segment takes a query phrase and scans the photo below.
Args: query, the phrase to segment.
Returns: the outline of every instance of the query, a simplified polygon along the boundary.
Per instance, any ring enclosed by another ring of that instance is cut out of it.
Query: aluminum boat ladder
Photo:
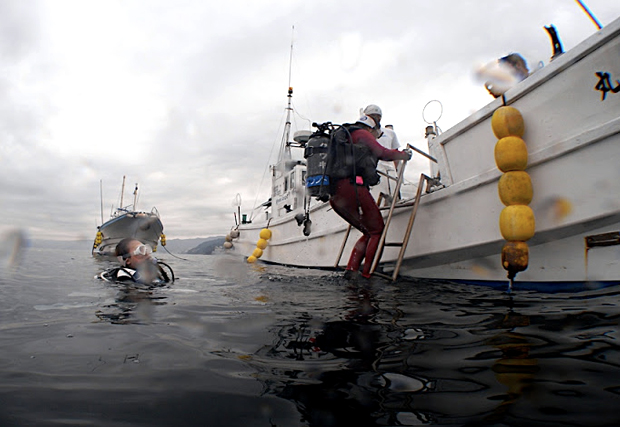
[[[435,180],[421,173],[415,197],[413,202],[403,203],[398,206],[400,208],[411,207],[411,212],[407,226],[404,233],[402,241],[394,242],[386,242],[387,236],[393,217],[397,202],[397,198],[392,195],[392,200],[387,217],[385,219],[385,224],[370,272],[371,273],[394,281],[398,276],[406,250],[408,244],[412,234],[412,230],[419,205],[424,185],[426,180],[427,190]],[[383,255],[383,251],[386,246],[391,247],[400,247],[400,251],[396,260],[394,269],[391,276],[376,271]],[[402,184],[402,172],[404,169],[404,164],[401,169],[395,191],[395,195],[399,191]]]

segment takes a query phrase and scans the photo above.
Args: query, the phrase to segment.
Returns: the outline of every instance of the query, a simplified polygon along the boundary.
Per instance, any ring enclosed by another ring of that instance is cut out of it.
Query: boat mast
[[[580,0],[576,0],[576,1],[582,9],[589,17],[599,30],[602,29],[602,26],[595,16],[592,13],[586,5]]]
[[[119,208],[123,208],[124,189],[125,187],[125,176],[123,176],[122,187],[121,193],[120,204]]]
[[[292,103],[292,99],[293,89],[291,85],[292,66],[293,44],[293,37],[291,37],[291,42],[289,64],[289,80],[287,113],[286,120],[281,147],[278,163],[282,161],[291,159],[290,137],[291,121]],[[294,25],[292,30],[294,33]]]
[[[136,211],[137,211],[137,201],[138,187],[138,183],[136,183],[135,186],[134,193],[133,210]]]
[[[101,223],[102,225],[104,221],[103,218],[103,203],[102,186],[102,181],[100,178],[100,201],[101,219]]]

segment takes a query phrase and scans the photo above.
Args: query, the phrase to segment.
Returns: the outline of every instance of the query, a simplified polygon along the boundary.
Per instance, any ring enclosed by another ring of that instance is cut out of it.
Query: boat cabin
[[[306,168],[306,162],[302,159],[295,160],[289,155],[272,166],[272,197],[271,212],[266,213],[266,219],[281,217],[304,207]],[[297,131],[294,135],[294,143],[289,144],[298,147],[302,147],[309,139],[312,131]]]

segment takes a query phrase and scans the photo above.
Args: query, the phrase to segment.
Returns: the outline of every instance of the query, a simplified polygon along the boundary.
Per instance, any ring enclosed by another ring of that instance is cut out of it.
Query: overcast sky
[[[140,183],[139,209],[150,211],[153,206],[160,212],[167,239],[201,237],[226,234],[234,223],[233,198],[240,193],[245,213],[269,196],[268,165],[276,159],[284,123],[289,77],[290,45],[293,40],[292,85],[295,91],[293,129],[309,129],[309,121],[355,122],[360,108],[372,102],[384,109],[383,124],[392,123],[402,144],[409,143],[425,150],[423,108],[431,100],[440,100],[444,110],[438,124],[444,131],[493,100],[473,75],[475,67],[512,52],[520,52],[531,69],[548,62],[553,48],[543,26],[554,24],[567,51],[598,30],[575,0],[399,0],[395,1],[271,0],[122,0],[4,0],[0,2],[0,232],[23,230],[33,239],[93,239],[101,219],[100,182],[103,189],[103,220],[119,202],[123,175],[127,177],[125,204],[131,203],[134,183]],[[603,26],[620,17],[620,0],[588,0],[584,1]],[[408,171],[427,166],[420,158]]]

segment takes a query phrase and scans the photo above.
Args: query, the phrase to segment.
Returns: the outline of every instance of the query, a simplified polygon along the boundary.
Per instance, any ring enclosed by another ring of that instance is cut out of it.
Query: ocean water
[[[246,263],[232,254],[159,256],[175,270],[176,283],[153,289],[107,283],[93,277],[111,264],[91,257],[88,250],[28,249],[18,267],[0,269],[0,426],[321,426],[616,426],[620,421],[619,287],[593,291],[547,294],[525,291],[508,293],[500,290],[440,282],[401,280],[393,283],[380,279],[346,282],[339,273]]]

